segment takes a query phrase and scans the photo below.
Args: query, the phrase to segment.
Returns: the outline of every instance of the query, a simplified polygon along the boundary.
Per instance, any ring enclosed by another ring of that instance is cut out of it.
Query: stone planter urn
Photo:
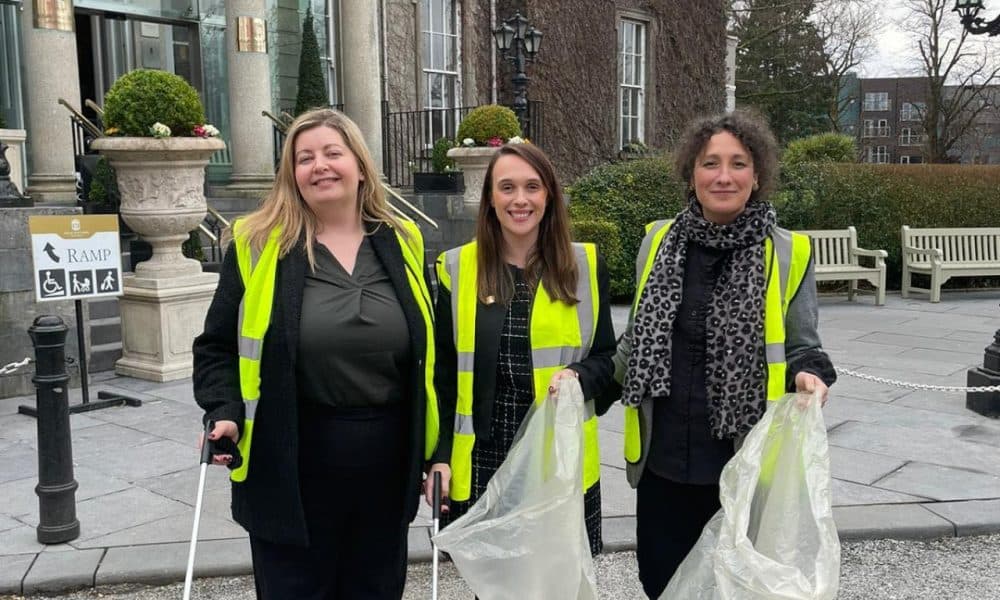
[[[115,170],[121,198],[120,214],[125,223],[153,247],[153,257],[136,265],[135,273],[123,277],[123,295],[119,302],[122,324],[122,357],[116,364],[116,373],[156,381],[166,381],[188,377],[192,370],[191,341],[202,330],[205,315],[218,281],[217,273],[203,273],[200,262],[182,256],[181,245],[203,220],[207,211],[204,194],[205,168],[212,153],[225,148],[224,142],[215,138],[180,137],[161,138],[131,137],[103,137],[93,142],[92,147],[104,155]]]
[[[487,168],[494,155],[499,149],[498,147],[457,147],[449,150],[447,156],[455,161],[456,167],[463,172],[465,185],[464,198],[464,203],[478,206],[481,200],[482,190]]]

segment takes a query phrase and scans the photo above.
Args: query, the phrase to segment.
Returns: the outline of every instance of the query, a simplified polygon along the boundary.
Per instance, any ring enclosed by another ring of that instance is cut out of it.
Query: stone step
[[[115,363],[122,355],[122,345],[120,339],[119,341],[104,344],[92,345],[90,357],[88,364],[88,370],[90,374],[105,371],[109,371],[114,369]]]
[[[107,319],[112,317],[117,318],[120,316],[118,298],[101,298],[88,301],[88,308],[91,321],[99,319]]]
[[[119,316],[101,319],[90,319],[90,328],[91,348],[110,343],[121,343],[121,321]]]

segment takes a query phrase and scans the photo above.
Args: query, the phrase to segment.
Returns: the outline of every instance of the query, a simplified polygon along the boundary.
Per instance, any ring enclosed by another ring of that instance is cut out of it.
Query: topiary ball
[[[521,128],[516,115],[510,108],[498,105],[485,105],[473,109],[462,121],[458,129],[457,138],[459,142],[467,138],[473,139],[477,145],[484,145],[492,138],[497,137],[506,142],[509,138],[522,135]]]
[[[106,95],[103,118],[105,127],[119,135],[141,137],[151,136],[150,127],[158,121],[170,128],[172,137],[192,136],[194,127],[205,123],[204,107],[196,90],[183,77],[164,71],[143,69],[129,72],[118,78]]]

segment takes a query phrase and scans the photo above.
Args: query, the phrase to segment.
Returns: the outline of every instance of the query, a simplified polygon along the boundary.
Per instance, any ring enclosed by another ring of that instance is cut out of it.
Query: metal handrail
[[[266,110],[261,111],[262,116],[264,116],[268,118],[272,121],[274,126],[280,129],[283,133],[287,131],[288,125],[281,120],[270,112]]]
[[[203,233],[207,235],[213,244],[218,243],[218,238],[209,228],[204,225],[204,223],[199,223],[199,230]]]
[[[95,102],[90,99],[86,99],[83,104],[95,111],[98,116],[103,117],[104,110]]]
[[[103,132],[81,113],[77,110],[68,102],[64,98],[59,98],[58,103],[66,108],[80,124],[84,128],[95,137],[103,137]]]
[[[207,206],[207,212],[220,223],[223,225],[223,230],[231,227],[230,223],[224,216],[211,206]]]
[[[438,224],[432,219],[411,203],[404,198],[395,190],[385,182],[382,182],[383,189],[392,197],[406,206],[409,210],[413,211],[416,215],[435,229],[439,229]],[[392,202],[387,203],[399,214],[405,217],[410,218],[406,214],[396,207]]]

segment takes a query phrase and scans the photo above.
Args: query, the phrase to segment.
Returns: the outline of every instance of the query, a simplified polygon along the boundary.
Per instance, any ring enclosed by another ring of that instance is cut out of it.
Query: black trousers
[[[647,596],[654,600],[658,599],[679,566],[700,536],[704,526],[720,508],[718,485],[698,485],[677,483],[658,476],[646,469],[637,488],[637,558],[640,581]]]
[[[400,409],[366,409],[349,411],[305,407],[300,425],[300,482],[309,538],[309,547],[273,543],[250,535],[257,596],[263,600],[345,600],[349,599],[400,600],[405,586],[408,528],[403,519],[407,433],[407,411]]]

